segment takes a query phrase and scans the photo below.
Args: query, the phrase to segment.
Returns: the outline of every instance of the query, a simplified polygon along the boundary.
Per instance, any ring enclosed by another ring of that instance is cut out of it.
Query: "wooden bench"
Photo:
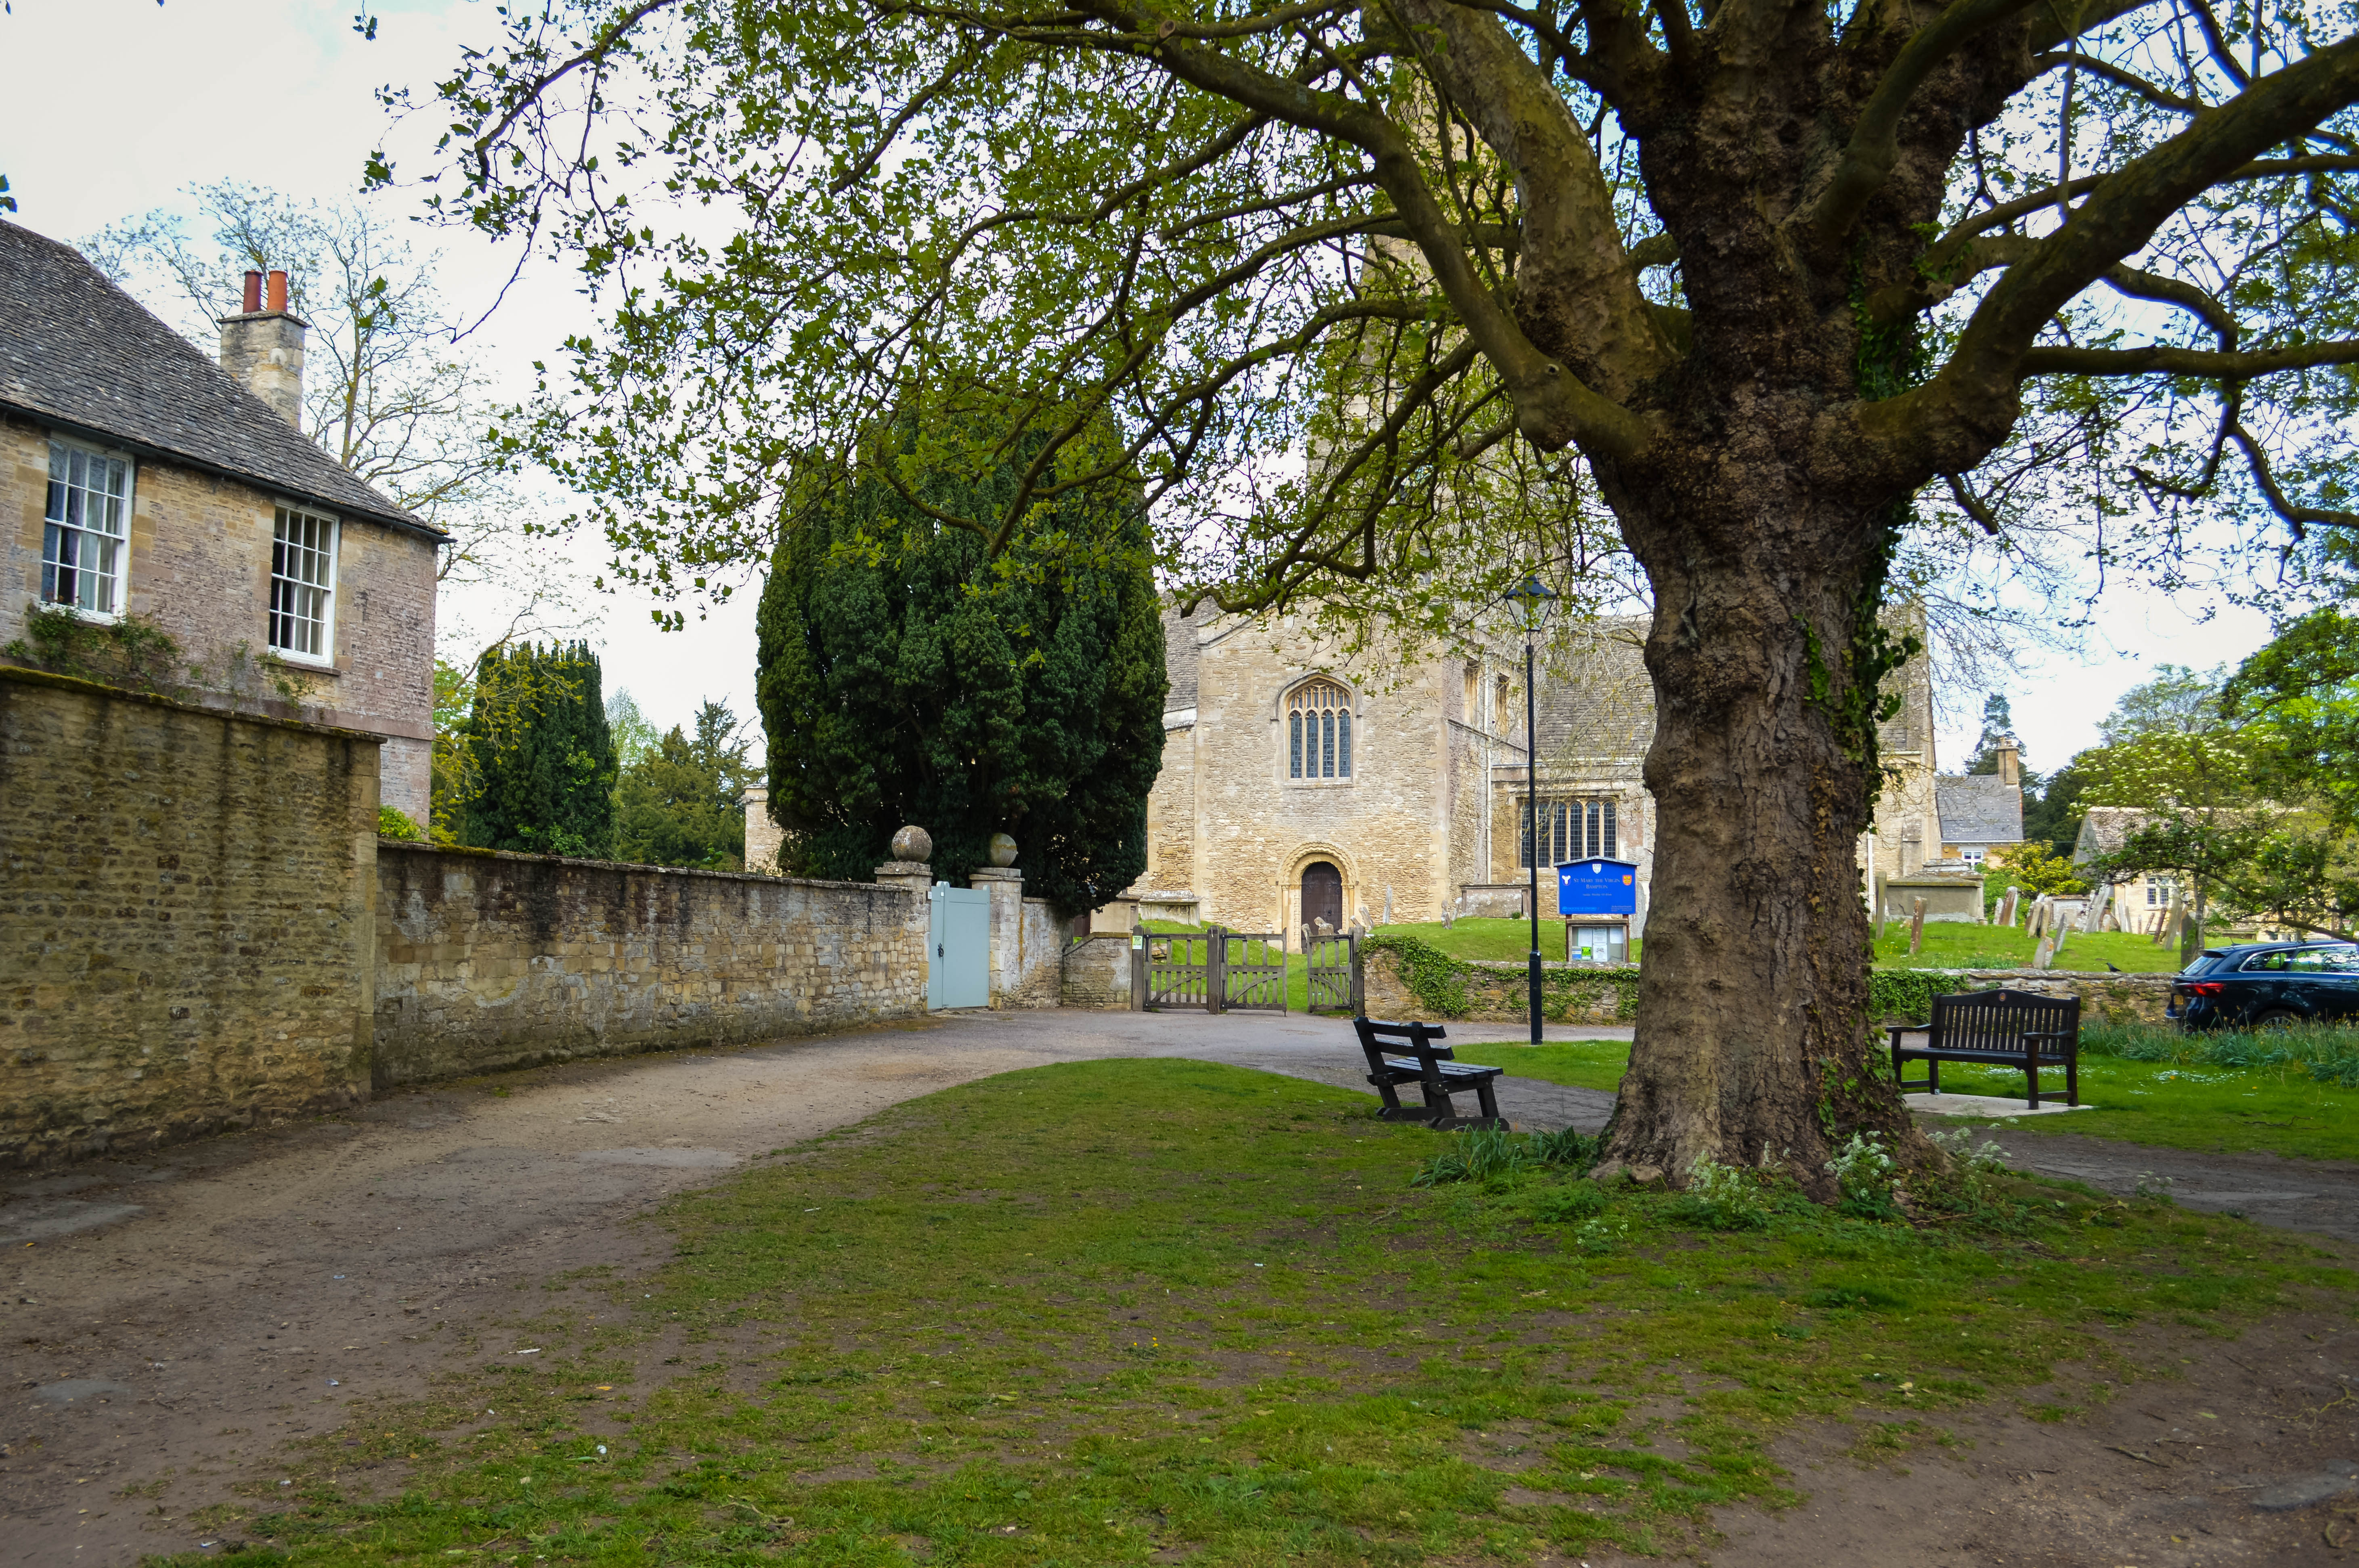
[[[1889,1026],[1895,1080],[1901,1092],[1922,1088],[1939,1095],[1939,1065],[1944,1061],[2015,1068],[2026,1072],[2027,1105],[2036,1108],[2041,1102],[2039,1074],[2043,1065],[2064,1070],[2067,1104],[2077,1106],[2078,1026],[2081,999],[2003,989],[1934,996],[1924,1045],[1904,1045],[1903,1034],[1916,1032],[1913,1026]],[[1928,1063],[1928,1077],[1914,1082],[1905,1079],[1903,1064],[1913,1061]]]
[[[1366,1080],[1376,1088],[1383,1101],[1380,1118],[1390,1120],[1420,1121],[1437,1128],[1507,1127],[1497,1109],[1493,1084],[1505,1069],[1455,1063],[1441,1026],[1418,1022],[1391,1022],[1357,1017],[1353,1022],[1370,1069]],[[1451,1096],[1472,1089],[1478,1097],[1480,1117],[1458,1118]],[[1402,1106],[1396,1089],[1413,1083],[1421,1090],[1421,1108]]]

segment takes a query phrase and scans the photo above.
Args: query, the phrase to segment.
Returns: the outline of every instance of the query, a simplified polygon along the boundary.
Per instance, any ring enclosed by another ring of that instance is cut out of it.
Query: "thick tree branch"
[[[1123,29],[1169,74],[1244,107],[1353,146],[1371,158],[1376,176],[1476,349],[1496,368],[1516,405],[1521,428],[1535,444],[1552,451],[1574,441],[1597,453],[1633,455],[1652,438],[1649,424],[1599,393],[1538,348],[1484,284],[1425,180],[1415,148],[1398,126],[1378,111],[1340,94],[1306,88],[1221,51],[1173,39],[1160,33],[1161,18],[1123,0],[1082,0],[1093,13]]]
[[[1809,235],[1820,250],[1837,245],[1888,176],[1897,157],[1899,125],[1919,89],[1931,72],[1981,34],[2019,15],[2039,0],[1956,0],[1906,43],[1860,111],[1848,143],[1818,199],[1788,221],[1790,228]]]
[[[1603,395],[1622,399],[1676,359],[1648,314],[1621,242],[1613,199],[1588,140],[1558,88],[1495,19],[1442,0],[1396,0],[1415,38],[1438,37],[1438,46],[1422,46],[1423,62],[1435,82],[1519,180],[1523,237],[1516,273],[1517,315],[1542,350],[1564,360]]]
[[[2085,351],[2030,348],[2034,340],[2065,303],[2140,247],[2190,198],[2244,168],[2258,153],[2289,139],[2359,99],[2359,38],[2344,38],[2259,80],[2231,102],[2198,116],[2182,131],[2101,180],[2084,203],[2006,271],[1974,311],[1947,364],[1926,384],[1857,411],[1863,434],[1910,453],[1932,472],[1952,470],[1964,453],[1976,461],[2013,414],[2016,384],[2029,364],[2055,364],[2055,359],[2029,360],[2028,354],[2068,355]],[[2184,373],[2234,373],[2197,369]]]

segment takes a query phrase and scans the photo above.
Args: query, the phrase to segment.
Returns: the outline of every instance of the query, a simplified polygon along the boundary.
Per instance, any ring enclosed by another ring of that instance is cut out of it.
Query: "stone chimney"
[[[1994,746],[1996,767],[1996,775],[2004,784],[2020,787],[2019,749],[2017,741],[2011,736],[2003,736],[1996,739]]]
[[[266,299],[264,273],[250,271],[245,274],[242,313],[221,319],[220,364],[231,376],[299,429],[301,416],[301,389],[307,325],[288,310],[288,274],[280,269],[267,273]]]

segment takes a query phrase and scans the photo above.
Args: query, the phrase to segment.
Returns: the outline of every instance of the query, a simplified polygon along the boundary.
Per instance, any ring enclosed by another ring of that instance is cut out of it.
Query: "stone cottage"
[[[299,430],[306,324],[289,311],[285,273],[247,274],[244,310],[223,320],[219,364],[199,351],[68,246],[0,221],[0,515],[16,523],[0,530],[0,646],[24,635],[28,610],[44,606],[103,624],[131,614],[150,619],[178,642],[201,688],[242,688],[246,706],[381,736],[381,799],[422,823],[429,814],[435,593],[440,534],[332,461]]]

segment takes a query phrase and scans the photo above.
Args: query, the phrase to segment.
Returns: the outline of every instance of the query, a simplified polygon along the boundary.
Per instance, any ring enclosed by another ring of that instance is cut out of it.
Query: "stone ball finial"
[[[901,861],[920,863],[929,861],[933,846],[930,835],[922,827],[912,825],[904,827],[896,833],[891,841],[891,850],[895,859]]]
[[[1012,836],[1001,831],[992,836],[988,845],[988,854],[991,865],[995,868],[1004,869],[1013,866],[1016,859],[1018,847]]]

